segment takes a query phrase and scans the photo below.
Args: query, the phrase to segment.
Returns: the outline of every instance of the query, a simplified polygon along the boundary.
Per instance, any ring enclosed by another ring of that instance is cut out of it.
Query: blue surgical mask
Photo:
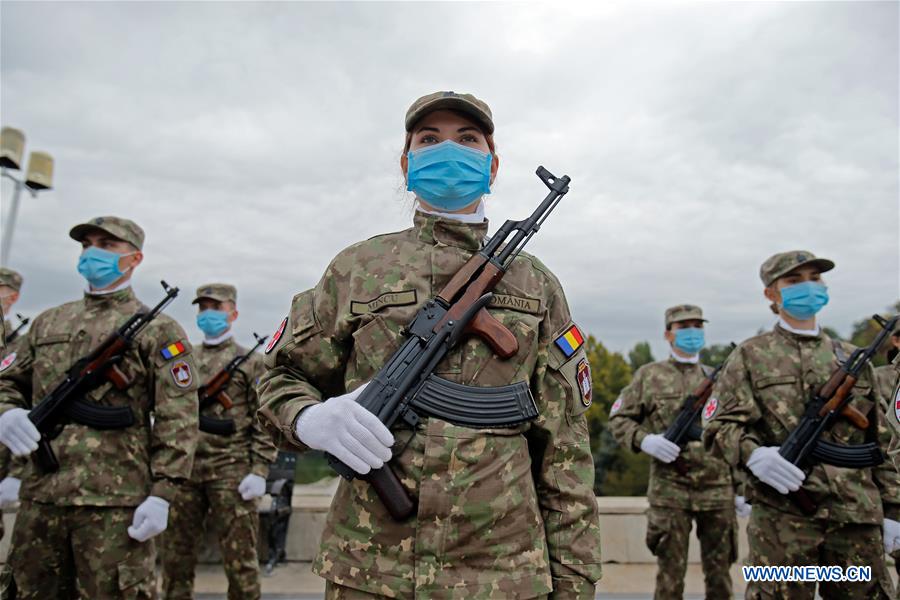
[[[219,336],[225,332],[229,327],[228,318],[228,313],[223,311],[208,309],[199,313],[196,320],[198,328],[209,338],[214,338]]]
[[[828,303],[829,299],[827,288],[823,283],[809,281],[781,288],[782,307],[789,315],[799,320],[808,320],[812,318]]]
[[[490,193],[490,183],[492,155],[451,141],[447,140],[437,144],[408,152],[407,189],[435,208],[447,212],[457,211],[471,204],[485,194]]]
[[[120,278],[126,273],[119,269],[119,259],[134,253],[121,255],[117,253],[99,248],[91,245],[83,251],[79,258],[77,270],[88,282],[93,289],[101,289],[107,287]]]
[[[690,328],[678,329],[674,331],[674,346],[683,352],[691,355],[696,354],[705,346],[705,334],[703,329],[694,327]]]

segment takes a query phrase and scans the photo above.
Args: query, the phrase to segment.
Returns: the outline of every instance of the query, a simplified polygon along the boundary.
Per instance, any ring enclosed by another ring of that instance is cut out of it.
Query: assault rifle
[[[198,389],[199,405],[201,411],[217,401],[227,410],[233,406],[233,402],[226,392],[226,388],[233,378],[235,372],[242,364],[248,360],[261,345],[265,343],[267,336],[260,338],[257,334],[253,333],[256,343],[247,353],[235,357],[220,371]],[[223,436],[229,436],[235,434],[235,424],[233,419],[219,419],[201,414],[199,418],[199,429],[207,433]]]
[[[59,471],[59,463],[50,445],[50,441],[58,437],[69,420],[99,429],[121,429],[133,425],[135,420],[133,412],[129,406],[110,407],[97,405],[83,399],[86,393],[108,381],[119,390],[126,390],[133,381],[117,367],[134,340],[147,325],[154,320],[179,293],[179,288],[170,288],[164,280],[160,282],[166,293],[163,300],[148,312],[140,312],[134,315],[117,330],[106,338],[98,347],[69,368],[64,379],[29,412],[29,417],[41,434],[34,456],[37,466],[46,473]]]
[[[514,335],[485,310],[493,296],[492,292],[523,248],[568,191],[569,176],[556,177],[540,165],[535,172],[550,191],[532,215],[521,221],[507,220],[481,250],[468,260],[436,297],[424,303],[404,331],[405,340],[355,401],[376,415],[388,429],[400,420],[414,429],[421,417],[434,417],[459,425],[476,428],[513,426],[536,418],[539,413],[526,381],[498,387],[477,387],[462,385],[436,377],[433,372],[438,363],[468,334],[480,336],[499,358],[507,359],[518,353],[518,342]],[[358,477],[370,483],[393,518],[398,521],[408,518],[416,508],[414,503],[389,464],[361,476],[329,453],[329,464],[346,479]]]
[[[697,422],[701,411],[709,398],[717,378],[727,359],[710,372],[691,394],[686,397],[678,414],[664,434],[665,438],[682,448],[690,441],[699,441],[703,431]],[[688,466],[679,454],[673,464],[680,475],[684,476],[688,475]],[[731,349],[735,349],[735,343],[730,344]]]
[[[779,454],[796,466],[803,469],[817,463],[823,463],[845,468],[865,468],[880,465],[885,459],[876,441],[850,446],[833,443],[820,439],[821,434],[831,428],[840,416],[848,417],[859,429],[869,429],[869,420],[857,411],[848,411],[852,390],[861,372],[875,355],[885,339],[896,327],[900,316],[896,316],[889,321],[875,314],[872,318],[883,328],[868,347],[856,349],[844,363],[840,365],[821,388],[813,393],[797,426],[780,446]],[[806,514],[816,513],[816,506],[805,490],[800,489],[789,495]]]
[[[30,319],[26,317],[24,317],[20,314],[16,312],[16,316],[19,320],[19,323],[14,330],[8,333],[5,338],[5,343],[8,344],[15,340],[22,329],[29,323]]]

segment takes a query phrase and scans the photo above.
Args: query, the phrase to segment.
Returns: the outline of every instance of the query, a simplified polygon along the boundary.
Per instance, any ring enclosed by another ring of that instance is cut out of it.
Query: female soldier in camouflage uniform
[[[394,522],[366,481],[341,481],[330,511],[314,571],[326,579],[328,598],[456,598],[516,597],[592,598],[600,572],[599,525],[593,490],[593,468],[584,413],[591,402],[590,374],[581,339],[558,280],[538,259],[522,253],[497,287],[490,312],[516,336],[519,348],[513,359],[500,360],[481,339],[467,338],[436,367],[437,375],[459,383],[485,387],[528,381],[541,416],[530,423],[511,428],[473,429],[425,418],[414,431],[398,428],[391,432],[353,400],[399,345],[402,330],[423,302],[433,297],[481,246],[488,229],[481,198],[496,175],[499,161],[494,153],[492,115],[487,105],[472,95],[440,92],[417,99],[406,115],[406,146],[400,164],[418,203],[412,229],[383,235],[351,246],[334,258],[316,287],[294,297],[289,316],[281,323],[266,352],[267,371],[260,381],[261,418],[280,446],[293,450],[323,449],[361,474],[380,467],[396,453],[391,465],[417,503],[417,515],[402,522]]]
[[[819,593],[826,599],[875,599],[892,597],[892,584],[884,562],[884,551],[892,549],[894,533],[900,526],[900,477],[890,460],[877,467],[851,469],[818,463],[805,473],[778,454],[778,449],[801,418],[811,392],[822,386],[840,362],[848,358],[854,347],[829,337],[816,322],[816,313],[829,300],[821,274],[835,267],[833,262],[804,251],[779,252],[765,261],[760,270],[766,296],[780,316],[774,329],[742,342],[729,357],[704,411],[704,442],[714,455],[724,457],[733,467],[742,464],[753,473],[751,491],[753,508],[748,528],[750,551],[748,565],[773,566],[777,565],[872,566],[871,582],[822,582]],[[853,390],[851,405],[867,416],[874,430],[864,432],[843,419],[824,435],[829,442],[858,445],[874,435],[885,450],[890,438],[871,368],[864,370]],[[749,582],[746,594],[747,599],[814,599],[815,582]],[[802,488],[817,506],[815,514],[805,514],[786,494]],[[883,532],[888,533],[889,545],[883,544]]]

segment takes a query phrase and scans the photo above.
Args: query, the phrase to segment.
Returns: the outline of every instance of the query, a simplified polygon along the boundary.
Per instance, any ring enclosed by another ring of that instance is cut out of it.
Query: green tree
[[[593,389],[593,405],[588,409],[587,416],[591,445],[595,466],[595,492],[599,495],[642,495],[646,493],[649,465],[645,457],[636,455],[629,449],[620,448],[608,430],[607,424],[610,408],[621,391],[630,382],[632,373],[629,364],[621,354],[609,351],[604,345],[592,336],[587,337],[585,348],[591,368]]]
[[[722,364],[732,351],[732,346],[729,344],[713,344],[700,350],[700,359],[703,364],[714,366]]]
[[[849,341],[856,346],[861,347],[869,345],[880,331],[881,327],[871,318],[866,318],[853,323],[852,332]],[[885,316],[893,316],[900,312],[900,301],[897,301],[887,309]],[[877,366],[886,364],[886,360],[884,351],[873,358],[873,364]],[[889,344],[884,344],[882,348],[886,353]]]
[[[637,369],[646,364],[654,362],[655,360],[652,353],[650,345],[646,340],[641,342],[638,342],[628,354],[630,365],[632,372],[637,371]]]

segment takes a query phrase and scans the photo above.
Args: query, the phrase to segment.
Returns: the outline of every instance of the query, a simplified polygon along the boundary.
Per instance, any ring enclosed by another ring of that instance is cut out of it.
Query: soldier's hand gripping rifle
[[[201,411],[217,401],[227,410],[233,406],[233,402],[226,392],[228,384],[232,381],[235,371],[249,359],[259,347],[265,343],[267,336],[261,338],[254,332],[256,344],[245,354],[234,357],[227,365],[198,389],[199,405]],[[229,436],[235,433],[235,424],[233,419],[219,419],[201,414],[199,418],[199,429],[207,433],[223,436]]]
[[[690,441],[700,441],[702,430],[698,422],[700,413],[711,394],[714,385],[721,370],[724,366],[726,359],[710,372],[691,394],[686,397],[679,412],[664,434],[664,438],[683,448]],[[672,464],[683,477],[688,474],[688,467],[680,454]],[[730,347],[734,350],[735,344],[731,343]]]
[[[7,334],[5,338],[5,343],[8,344],[15,340],[21,330],[29,323],[30,319],[26,317],[24,317],[20,314],[16,312],[16,316],[19,320],[19,322],[15,329]]]
[[[379,418],[388,429],[401,420],[414,429],[421,417],[434,417],[459,425],[476,428],[512,426],[536,418],[538,413],[527,381],[499,387],[473,387],[459,384],[436,377],[433,372],[438,363],[467,335],[476,335],[482,338],[499,358],[508,359],[518,352],[518,343],[514,335],[486,311],[492,292],[523,248],[567,192],[570,180],[569,176],[557,177],[542,167],[538,167],[537,174],[550,191],[532,215],[521,221],[508,220],[476,255],[468,260],[436,297],[425,302],[404,331],[405,340],[355,401]],[[359,477],[369,482],[394,519],[403,520],[413,513],[415,505],[389,464],[361,476],[330,454],[327,458],[334,470],[347,479]]]
[[[134,422],[134,415],[129,406],[113,407],[100,406],[84,400],[84,394],[108,381],[119,390],[127,389],[133,382],[117,367],[141,331],[160,314],[179,292],[178,288],[170,288],[164,280],[160,282],[166,293],[163,300],[147,313],[141,312],[134,315],[116,331],[110,335],[96,348],[69,368],[64,379],[29,412],[29,417],[42,436],[34,455],[37,466],[44,472],[56,472],[59,468],[59,463],[50,445],[50,441],[58,436],[69,420],[100,429],[117,429],[131,426]]]
[[[804,469],[816,463],[823,463],[845,468],[865,468],[879,465],[884,461],[884,457],[876,441],[850,446],[833,443],[820,439],[823,432],[830,429],[841,415],[847,417],[860,429],[869,429],[869,420],[856,410],[848,411],[853,387],[862,371],[874,356],[885,339],[896,327],[900,316],[896,316],[889,321],[875,314],[872,318],[883,328],[868,347],[856,349],[846,361],[837,368],[826,383],[817,391],[813,393],[797,426],[780,447],[779,454],[799,468]],[[814,514],[817,508],[805,490],[800,489],[789,495],[806,514]]]

